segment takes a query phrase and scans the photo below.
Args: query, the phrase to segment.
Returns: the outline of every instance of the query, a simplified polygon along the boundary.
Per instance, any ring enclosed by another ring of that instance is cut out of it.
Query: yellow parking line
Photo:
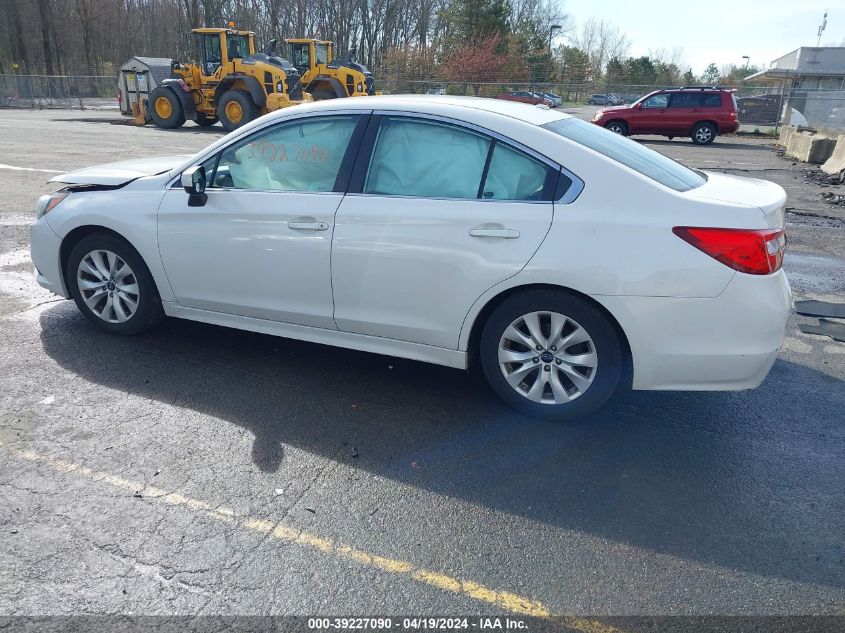
[[[468,597],[511,613],[546,619],[552,617],[549,609],[540,602],[510,592],[493,589],[470,580],[463,580],[417,566],[409,562],[372,554],[354,547],[272,521],[236,515],[233,510],[125,478],[89,468],[79,464],[12,446],[0,441],[0,447],[18,458],[45,465],[59,472],[70,473],[134,493],[140,491],[147,500],[185,507],[220,521],[236,525],[253,532],[263,534],[272,539],[295,544],[393,574],[406,576],[416,581],[441,590]],[[586,633],[621,633],[618,629],[595,620],[577,617],[554,618],[565,626]]]

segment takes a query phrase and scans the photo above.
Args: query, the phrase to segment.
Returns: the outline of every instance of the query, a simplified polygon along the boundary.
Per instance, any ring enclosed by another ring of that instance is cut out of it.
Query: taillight
[[[782,229],[763,229],[755,230],[741,229],[684,227],[673,227],[673,233],[698,249],[724,264],[740,272],[762,275],[776,272],[781,268],[787,237]]]
[[[729,119],[732,120],[736,120],[737,116],[737,115],[736,111],[731,111],[729,114]]]

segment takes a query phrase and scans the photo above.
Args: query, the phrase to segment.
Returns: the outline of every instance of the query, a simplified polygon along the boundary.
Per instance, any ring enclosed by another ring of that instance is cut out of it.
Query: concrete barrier
[[[825,173],[832,175],[845,171],[845,134],[838,136],[835,147],[832,152],[831,156],[827,160],[820,169]]]
[[[825,135],[803,132],[792,134],[789,139],[786,151],[784,156],[803,162],[815,164],[820,164],[825,162],[832,154],[836,144],[836,140]]]
[[[789,139],[797,132],[797,126],[788,125],[790,126],[782,126],[777,143],[777,145],[784,147],[788,146]]]

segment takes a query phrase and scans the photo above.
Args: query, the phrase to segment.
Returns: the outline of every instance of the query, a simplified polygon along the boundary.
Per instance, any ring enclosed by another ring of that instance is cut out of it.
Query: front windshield
[[[317,44],[315,53],[316,63],[319,64],[328,64],[328,46],[325,44]]]
[[[236,58],[245,58],[250,55],[249,42],[249,37],[245,35],[229,35],[227,39],[227,47],[230,60]]]
[[[573,141],[616,161],[661,184],[680,192],[687,191],[702,185],[707,181],[704,176],[657,152],[637,142],[593,124],[574,118],[565,118],[543,125],[542,127]]]

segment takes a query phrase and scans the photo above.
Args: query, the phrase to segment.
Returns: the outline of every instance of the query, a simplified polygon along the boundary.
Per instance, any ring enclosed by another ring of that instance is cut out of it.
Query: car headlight
[[[601,109],[594,114],[593,120],[597,120],[601,117],[602,113]]]
[[[36,205],[36,219],[39,219],[49,212],[65,199],[69,194],[69,192],[63,191],[60,191],[49,194],[40,197]]]

